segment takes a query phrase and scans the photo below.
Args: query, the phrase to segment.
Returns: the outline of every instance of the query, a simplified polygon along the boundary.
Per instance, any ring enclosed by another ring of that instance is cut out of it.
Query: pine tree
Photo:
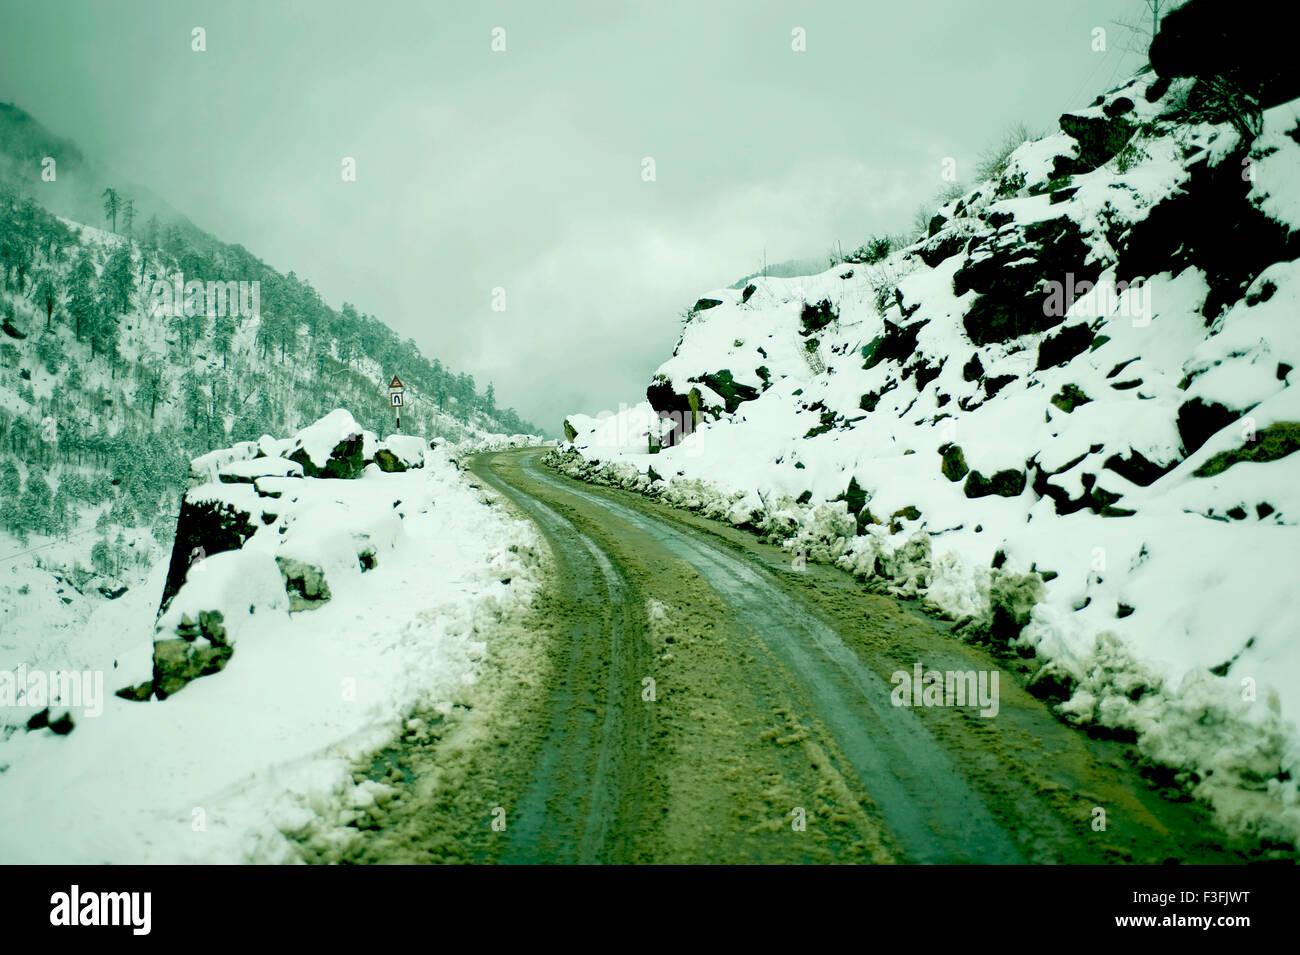
[[[111,571],[112,564],[110,543],[105,532],[105,536],[96,541],[91,550],[91,560],[92,568],[98,573],[108,575]]]
[[[60,298],[60,285],[57,270],[51,265],[47,265],[40,270],[36,281],[35,296],[37,304],[47,311],[47,329],[52,326],[52,313]]]
[[[134,269],[132,252],[129,245],[124,242],[111,252],[100,279],[101,292],[104,304],[109,313],[115,316],[121,316],[129,310],[134,289],[133,269]]]
[[[137,376],[140,384],[136,394],[137,401],[143,403],[148,402],[150,420],[155,419],[157,403],[165,397],[163,371],[162,365],[157,359],[147,358],[142,360],[137,370]]]
[[[117,232],[117,218],[120,208],[120,203],[119,196],[116,190],[110,187],[104,190],[102,197],[104,200],[104,210],[106,218],[111,219],[113,232]]]
[[[236,327],[236,319],[228,310],[226,315],[217,317],[214,321],[213,330],[213,343],[217,353],[221,356],[223,369],[227,367],[228,358],[231,353]]]
[[[68,311],[75,320],[75,332],[77,339],[81,340],[84,329],[89,329],[98,308],[96,274],[90,250],[84,247],[80,252],[73,268],[69,293]]]
[[[108,358],[111,365],[116,366],[116,348],[119,336],[119,314],[114,312],[106,303],[101,301],[94,313],[90,328],[91,355],[101,354]]]

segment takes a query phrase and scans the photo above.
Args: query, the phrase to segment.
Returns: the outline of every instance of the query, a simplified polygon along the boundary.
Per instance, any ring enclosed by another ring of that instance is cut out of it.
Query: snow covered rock
[[[405,512],[373,479],[425,466],[426,444],[420,436],[392,435],[380,446],[374,435],[359,428],[351,414],[339,408],[286,441],[269,436],[202,456],[194,462],[193,475],[208,478],[184,496],[156,626],[152,685],[124,689],[120,695],[130,699],[170,696],[191,680],[220,671],[233,655],[238,636],[254,615],[295,613],[320,608],[355,575],[374,569],[402,537]],[[364,455],[368,445],[379,467],[367,469]]]
[[[284,456],[302,466],[304,476],[352,479],[360,475],[365,466],[365,446],[367,435],[373,441],[375,435],[362,429],[349,412],[343,409],[337,409],[297,433],[291,450]]]
[[[385,472],[398,472],[423,466],[426,444],[421,437],[409,435],[388,435],[376,450],[373,456],[374,463]]]
[[[223,552],[240,548],[263,524],[263,511],[255,493],[251,488],[222,488],[218,485],[206,484],[187,493],[183,499],[177,522],[176,536],[161,601],[161,607],[164,611],[184,583],[192,565]]]
[[[213,451],[192,460],[188,478],[190,487],[217,480],[217,476],[220,469],[231,466],[236,463],[251,460],[258,451],[257,443],[243,442],[230,448]]]
[[[289,599],[289,610],[294,611],[315,609],[323,602],[330,599],[331,594],[322,569],[320,567],[287,557],[276,557],[276,563],[284,580],[285,589]]]
[[[235,549],[197,560],[189,570],[185,584],[158,617],[153,653],[152,693],[160,700],[169,697],[193,679],[221,671],[233,654],[236,640],[257,616],[285,612],[290,604],[273,563],[264,555]]]
[[[254,484],[257,478],[266,477],[303,477],[303,466],[297,462],[277,457],[260,457],[249,460],[237,461],[225,465],[217,469],[217,480],[222,483],[245,483]]]

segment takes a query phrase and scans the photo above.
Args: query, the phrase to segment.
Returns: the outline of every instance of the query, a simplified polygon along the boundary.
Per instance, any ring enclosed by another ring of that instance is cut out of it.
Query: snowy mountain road
[[[1200,807],[1168,799],[1140,774],[1125,744],[1090,738],[1061,722],[1025,690],[1015,665],[964,643],[904,602],[867,591],[847,574],[821,564],[793,569],[788,552],[758,542],[753,535],[626,492],[578,483],[545,469],[540,448],[479,455],[471,471],[536,524],[550,551],[548,579],[516,641],[494,656],[498,677],[490,704],[436,738],[397,753],[409,773],[383,823],[367,833],[350,861],[1048,863],[1242,862]],[[995,706],[895,705],[890,684],[919,664],[931,671],[999,675]]]

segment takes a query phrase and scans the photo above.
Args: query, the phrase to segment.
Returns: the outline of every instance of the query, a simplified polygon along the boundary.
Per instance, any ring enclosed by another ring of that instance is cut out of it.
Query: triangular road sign
[[[395,374],[390,383],[389,388],[395,390],[404,388],[404,386],[397,375]]]

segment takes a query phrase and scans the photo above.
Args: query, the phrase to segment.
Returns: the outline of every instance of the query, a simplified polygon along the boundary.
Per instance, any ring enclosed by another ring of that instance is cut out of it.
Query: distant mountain
[[[52,133],[28,113],[11,103],[0,103],[0,182],[30,195],[50,212],[76,221],[98,225],[105,222],[102,193],[109,186],[134,202],[135,220],[139,226],[155,215],[164,225],[180,227],[192,243],[204,238],[213,243],[217,242],[164,200],[145,187],[132,183],[113,171],[87,158],[75,143]],[[47,160],[53,160],[53,180],[46,179]]]

